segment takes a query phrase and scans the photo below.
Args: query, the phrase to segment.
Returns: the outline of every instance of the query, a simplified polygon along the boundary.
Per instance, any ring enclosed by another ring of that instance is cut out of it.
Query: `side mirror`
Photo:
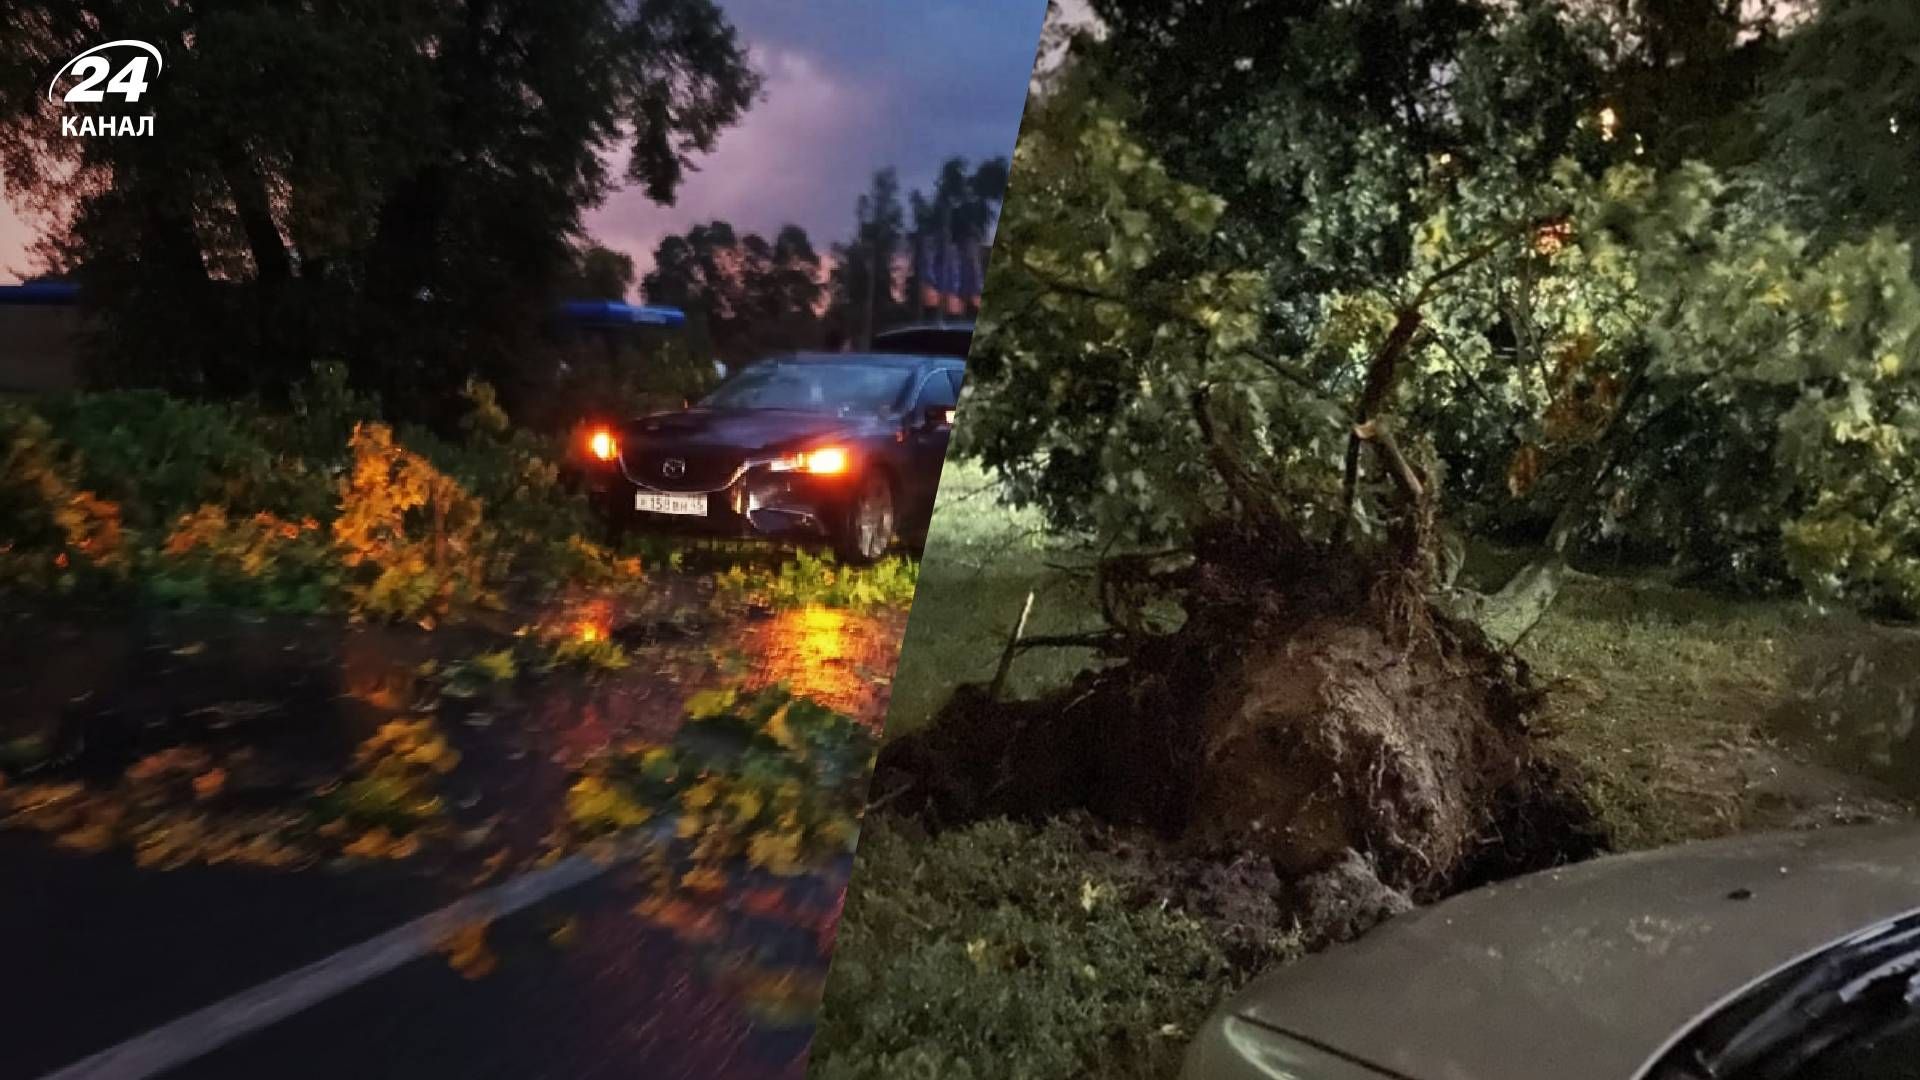
[[[930,406],[923,409],[920,419],[920,423],[923,429],[935,431],[951,428],[954,417],[954,410],[948,407],[940,406]]]

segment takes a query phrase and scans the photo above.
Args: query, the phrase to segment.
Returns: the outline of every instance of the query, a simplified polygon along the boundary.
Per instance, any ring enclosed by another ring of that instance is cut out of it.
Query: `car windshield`
[[[887,366],[813,362],[796,363],[768,361],[753,366],[718,386],[701,404],[712,408],[786,410],[843,415],[882,413],[898,406],[911,374],[905,369]]]
[[[898,354],[943,356],[965,359],[969,354],[972,335],[971,330],[956,328],[926,328],[893,331],[877,336],[874,342],[874,351]]]
[[[1910,916],[1864,931],[1771,977],[1702,1024],[1671,1050],[1649,1075],[1654,1080],[1920,1080],[1920,916]]]

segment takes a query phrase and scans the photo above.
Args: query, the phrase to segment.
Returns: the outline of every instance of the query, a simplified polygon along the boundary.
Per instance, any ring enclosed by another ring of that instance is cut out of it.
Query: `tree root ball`
[[[1591,854],[1605,846],[1592,814],[1535,739],[1527,720],[1534,699],[1525,670],[1471,627],[1437,618],[1429,632],[1397,636],[1360,612],[1318,615],[1279,633],[1209,633],[1194,624],[1113,668],[1084,675],[1071,686],[1042,700],[994,704],[978,688],[962,688],[930,729],[888,745],[876,771],[875,795],[939,828],[991,816],[1038,818],[1083,809],[1116,824],[1146,826],[1186,851],[1229,858],[1247,852],[1269,859],[1283,876],[1297,880],[1338,868],[1358,851],[1388,889],[1421,897]]]

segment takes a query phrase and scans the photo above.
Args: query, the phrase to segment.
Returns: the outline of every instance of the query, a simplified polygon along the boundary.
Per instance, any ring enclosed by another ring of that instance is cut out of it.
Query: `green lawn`
[[[1643,578],[1576,578],[1519,650],[1548,688],[1543,720],[1555,744],[1586,771],[1590,795],[1621,848],[1645,848],[1742,831],[1904,816],[1912,809],[1881,781],[1897,771],[1869,759],[1845,731],[1816,732],[1806,721],[1820,671],[1898,649],[1910,635],[1842,612],[1823,612],[1801,601],[1741,599],[1686,589]],[[1870,727],[1879,708],[1867,704],[1874,689],[1863,676],[1846,722]],[[1904,676],[1890,664],[1870,673],[1883,691]]]
[[[1086,583],[1049,565],[1073,562],[1075,555],[1051,545],[1039,514],[1002,505],[994,481],[975,464],[957,461],[947,464],[895,682],[887,733],[889,739],[925,726],[958,683],[990,680],[1009,634],[1030,591],[1036,595],[1028,635],[1064,634],[1098,628]],[[1092,658],[1086,650],[1036,649],[1017,658],[1008,683],[1009,696],[1032,696],[1067,681]]]

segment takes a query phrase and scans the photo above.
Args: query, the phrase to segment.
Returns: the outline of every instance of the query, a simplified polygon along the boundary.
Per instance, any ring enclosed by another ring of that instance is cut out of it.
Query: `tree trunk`
[[[1350,433],[1345,457],[1341,504],[1344,514],[1335,525],[1334,544],[1336,548],[1344,544],[1354,510],[1362,444],[1368,439],[1360,433],[1376,418],[1388,399],[1398,373],[1398,365],[1423,323],[1423,317],[1418,307],[1409,307],[1400,312],[1388,336],[1369,362],[1366,383],[1352,419],[1354,430]]]
[[[292,260],[273,216],[270,197],[264,180],[254,162],[241,151],[226,154],[222,167],[223,176],[233,201],[255,263],[257,278],[261,283],[277,283],[289,280],[293,274]]]

